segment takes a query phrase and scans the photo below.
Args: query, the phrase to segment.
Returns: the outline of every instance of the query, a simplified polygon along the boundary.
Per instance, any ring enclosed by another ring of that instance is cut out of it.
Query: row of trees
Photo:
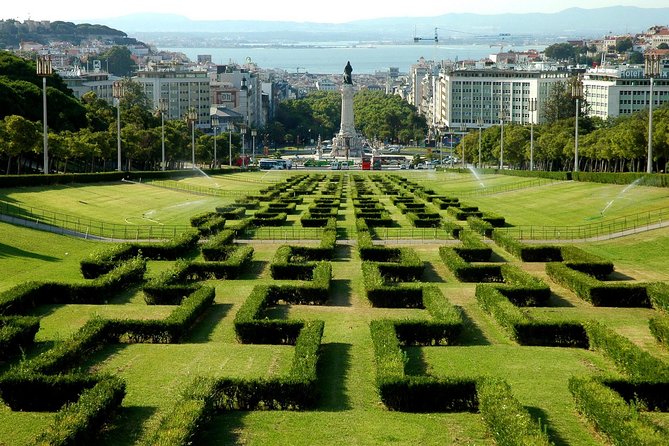
[[[647,163],[648,131],[648,111],[644,110],[629,116],[623,116],[606,120],[580,117],[579,122],[579,170],[619,172],[628,171],[644,171]],[[575,128],[574,116],[549,123],[534,126],[534,161],[536,170],[574,170]],[[529,169],[531,146],[530,129],[529,125],[504,124],[504,164],[516,169]],[[664,172],[669,158],[669,106],[664,105],[654,110],[653,117],[653,171]],[[483,164],[491,166],[499,165],[501,126],[495,126],[481,131],[481,151]],[[461,154],[464,147],[465,161],[476,164],[478,161],[479,135],[478,130],[473,130],[464,137],[455,149],[457,154]]]

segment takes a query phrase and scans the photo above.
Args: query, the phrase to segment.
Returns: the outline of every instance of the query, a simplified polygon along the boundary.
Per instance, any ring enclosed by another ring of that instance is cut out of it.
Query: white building
[[[435,90],[435,114],[434,125],[439,128],[477,128],[479,119],[483,127],[498,125],[500,121],[500,111],[504,111],[504,121],[521,124],[542,123],[542,106],[549,94],[554,83],[568,80],[571,74],[565,71],[541,71],[503,70],[493,69],[446,70],[440,74]],[[537,99],[537,110],[533,112],[528,111],[530,99]]]
[[[588,115],[602,118],[615,117],[622,115],[629,115],[635,112],[648,108],[650,101],[650,78],[642,67],[623,67],[621,68],[601,68],[589,70],[585,75],[583,81],[585,98],[589,106]],[[654,107],[658,106],[669,101],[669,69],[654,74],[653,89]]]
[[[191,71],[178,64],[161,64],[155,65],[151,64],[147,70],[140,71],[131,79],[142,86],[144,92],[154,109],[159,109],[161,98],[167,101],[166,119],[184,119],[191,107],[195,108],[198,116],[196,125],[202,127],[209,127],[211,100],[209,82],[209,77],[205,71]]]

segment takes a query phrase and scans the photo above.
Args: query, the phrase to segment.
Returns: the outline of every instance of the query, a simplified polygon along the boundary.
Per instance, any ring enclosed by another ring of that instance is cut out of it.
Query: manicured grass
[[[318,374],[320,395],[315,409],[298,412],[257,411],[217,414],[201,431],[197,444],[300,445],[390,445],[489,445],[494,444],[479,413],[415,414],[388,411],[379,400],[369,323],[377,319],[429,318],[426,310],[372,308],[364,295],[360,260],[355,245],[337,247],[329,302],[325,306],[279,305],[266,311],[266,317],[324,320],[325,324]],[[128,391],[118,416],[99,438],[100,445],[135,445],[144,433],[153,429],[184,388],[197,376],[230,377],[275,377],[287,374],[295,348],[288,346],[238,344],[234,335],[233,318],[255,285],[280,283],[271,279],[269,264],[281,242],[251,241],[255,250],[252,264],[239,280],[206,281],[217,289],[215,303],[194,326],[183,343],[174,345],[120,344],[106,346],[84,363],[89,370],[116,374],[125,380]],[[510,339],[495,320],[480,309],[474,296],[475,284],[458,283],[439,257],[438,246],[445,242],[432,240],[410,245],[427,264],[422,281],[436,283],[448,300],[462,309],[466,320],[460,347],[406,347],[407,373],[446,377],[496,376],[507,380],[515,397],[545,426],[556,445],[601,444],[593,435],[591,427],[577,414],[566,384],[572,375],[617,374],[611,363],[598,353],[579,349],[520,347]],[[118,212],[143,213],[155,208],[155,219],[186,222],[191,215],[210,210],[226,201],[140,185],[94,185],[80,187],[8,191],[11,199],[66,208],[87,197],[98,219],[119,218]],[[0,224],[0,291],[28,279],[80,281],[79,261],[102,244]],[[514,192],[465,199],[485,211],[492,211],[517,224],[545,224],[546,220],[576,223],[590,215],[607,194],[619,194],[622,187],[570,182],[546,185]],[[113,298],[107,305],[56,305],[39,307],[32,313],[42,318],[37,338],[41,349],[68,337],[91,318],[163,319],[174,307],[145,305],[141,291],[134,289]],[[653,354],[669,361],[669,355],[654,341],[646,325],[654,310],[636,309],[594,308],[563,288],[548,282],[556,294],[550,301],[558,306],[527,309],[532,316],[549,319],[598,319]],[[669,229],[582,247],[588,251],[615,261],[617,271],[636,280],[669,280]],[[0,406],[0,444],[27,444],[51,421],[52,413],[14,413]],[[188,178],[183,181],[203,186],[215,181],[218,186],[251,193],[297,172],[264,172]],[[408,172],[408,176],[444,195],[481,187],[473,175],[431,172]],[[639,198],[633,203],[620,199],[622,213],[669,204],[656,189],[636,187]],[[548,281],[542,264],[523,264],[493,244],[494,260],[511,262]],[[339,228],[346,228],[349,239],[356,240],[352,201],[348,199],[340,210]],[[497,175],[482,178],[489,185],[510,185],[528,179]],[[150,278],[172,266],[173,262],[149,261],[147,274]],[[386,197],[381,200],[402,226],[407,222]],[[666,424],[666,414],[653,415]],[[616,201],[608,209],[616,213]],[[290,217],[296,226],[299,215]],[[306,210],[309,200],[297,210]],[[306,244],[298,239],[290,244]]]
[[[32,230],[0,222],[0,292],[17,284],[30,280],[43,281],[55,280],[72,282],[83,280],[78,268],[80,260],[92,252],[106,246],[98,242],[89,241],[72,237],[58,236],[44,232]]]

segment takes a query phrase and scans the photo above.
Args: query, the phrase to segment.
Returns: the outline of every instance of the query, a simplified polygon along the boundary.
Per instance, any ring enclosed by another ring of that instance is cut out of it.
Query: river
[[[428,60],[464,60],[469,59],[478,60],[500,51],[500,47],[487,44],[455,45],[427,43],[419,44],[360,44],[341,42],[303,45],[258,45],[243,47],[217,48],[159,48],[163,50],[184,53],[191,61],[196,61],[198,55],[211,55],[214,63],[223,65],[232,62],[243,64],[249,59],[263,69],[277,68],[292,72],[306,72],[316,74],[333,74],[342,72],[346,62],[350,61],[356,73],[373,74],[378,71],[386,71],[391,67],[397,67],[401,72],[405,72],[422,57]],[[530,49],[543,50],[546,45],[516,46],[503,49],[519,52]]]

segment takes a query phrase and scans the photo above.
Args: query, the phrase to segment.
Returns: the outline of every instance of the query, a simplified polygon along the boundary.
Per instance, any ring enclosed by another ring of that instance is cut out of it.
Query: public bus
[[[370,170],[371,168],[371,159],[368,157],[362,157],[361,166],[362,170]]]
[[[287,169],[291,169],[292,165],[291,160],[279,159],[260,159],[259,162],[259,168],[262,170],[266,170],[279,169],[283,170]]]

